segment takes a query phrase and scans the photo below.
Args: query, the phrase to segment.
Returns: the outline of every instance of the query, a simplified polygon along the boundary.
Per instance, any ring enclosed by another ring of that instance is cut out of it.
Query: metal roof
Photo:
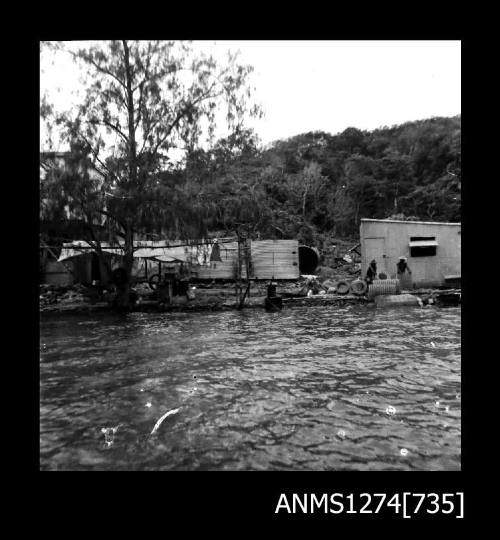
[[[427,240],[425,241],[410,241],[409,244],[410,247],[420,247],[437,246],[439,245],[437,241],[435,240]]]
[[[448,225],[461,226],[461,223],[445,222],[438,222],[416,221],[406,221],[400,220],[382,219],[378,219],[362,218],[360,222],[372,222],[391,223],[414,224],[437,225]]]
[[[203,265],[209,264],[212,244],[208,243],[188,246],[186,245],[165,247],[165,242],[145,241],[134,242],[135,250],[133,254],[133,258],[146,258],[155,259],[165,262],[191,262]],[[64,243],[58,261],[82,255],[95,249],[86,241],[74,241],[69,243]],[[123,256],[123,243],[118,246],[110,246],[108,243],[102,242],[101,247],[102,251],[113,255]]]

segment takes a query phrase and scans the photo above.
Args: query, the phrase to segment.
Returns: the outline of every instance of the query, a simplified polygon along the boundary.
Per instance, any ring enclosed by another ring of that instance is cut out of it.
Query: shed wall
[[[238,260],[238,242],[220,243],[220,253],[221,261],[211,261],[209,266],[201,266],[197,265],[193,266],[193,269],[196,273],[196,277],[200,279],[234,279],[236,276],[236,271]],[[243,263],[242,266],[242,277],[246,277],[246,270]]]
[[[64,264],[53,259],[49,259],[45,261],[41,282],[47,284],[63,286],[69,286],[75,283],[89,283],[91,280],[91,259],[90,255],[85,255],[64,261]],[[68,268],[72,270],[70,272]]]
[[[41,283],[53,285],[64,286],[69,286],[73,284],[74,280],[73,276],[62,263],[58,262],[54,260],[50,260],[45,263],[43,271],[41,278]]]
[[[298,240],[261,240],[259,241],[251,241],[250,245],[251,267],[251,277],[264,280],[269,279],[298,279],[299,273]],[[211,262],[209,267],[201,266],[195,266],[196,276],[200,279],[234,279],[236,275],[236,269],[238,261],[238,242],[220,244],[220,253],[222,262]],[[246,279],[246,270],[242,253],[242,277]]]
[[[251,268],[251,277],[264,280],[271,279],[298,279],[300,274],[299,269],[299,245],[297,240],[263,240],[250,242]],[[91,258],[89,253],[67,259],[63,263],[54,261],[51,265],[46,267],[43,279],[45,283],[54,283],[68,285],[74,282],[91,282]],[[211,262],[209,266],[192,265],[192,276],[201,279],[235,279],[238,260],[238,242],[226,242],[220,244],[220,255],[222,260]],[[143,279],[159,272],[159,262],[152,260],[146,262],[141,258],[135,258],[133,264],[132,274],[135,278]],[[121,262],[119,257],[110,256],[112,269],[119,266]],[[108,280],[104,267],[100,265],[101,281],[106,284]],[[242,278],[246,279],[246,270],[242,252]],[[71,266],[75,273],[75,279],[66,269],[64,265]],[[167,263],[162,263],[163,268]],[[147,263],[147,275],[145,266]]]
[[[260,279],[297,279],[299,276],[299,246],[297,240],[264,240],[260,241],[251,241],[251,256],[253,273],[253,277]]]

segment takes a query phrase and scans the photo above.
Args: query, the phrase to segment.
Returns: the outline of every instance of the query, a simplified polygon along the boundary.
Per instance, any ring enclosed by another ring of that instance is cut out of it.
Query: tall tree
[[[260,108],[250,105],[251,91],[248,81],[252,68],[238,64],[236,56],[229,54],[226,62],[221,64],[212,56],[195,53],[189,42],[143,41],[123,41],[104,42],[74,51],[66,49],[86,71],[87,84],[82,101],[75,110],[50,116],[51,108],[44,105],[45,119],[53,119],[66,140],[84,143],[101,181],[81,198],[87,209],[82,215],[90,227],[108,222],[123,241],[124,265],[128,285],[131,277],[135,235],[143,229],[152,225],[151,220],[161,221],[162,229],[167,230],[175,224],[176,232],[180,231],[179,223],[193,226],[192,211],[182,215],[183,206],[170,196],[172,191],[158,176],[168,167],[172,149],[194,151],[205,135],[212,137],[219,118],[217,111],[223,106],[229,128],[241,127],[246,115],[261,115]],[[129,302],[129,287],[125,286],[120,299],[121,306],[127,307]],[[90,198],[94,201],[91,207],[86,201]],[[75,205],[81,199],[75,196]],[[203,229],[203,219],[198,223]]]

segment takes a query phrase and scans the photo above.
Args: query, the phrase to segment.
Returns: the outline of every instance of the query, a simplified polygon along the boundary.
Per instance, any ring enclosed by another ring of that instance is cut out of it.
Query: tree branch
[[[147,129],[143,135],[143,144],[139,153],[141,156],[145,148],[147,141],[147,139],[152,130],[157,125],[159,124],[162,119],[163,118],[159,117],[151,124],[149,124]]]
[[[148,42],[147,58],[146,63],[144,70],[145,75],[142,81],[132,89],[132,94],[139,88],[139,97],[137,113],[137,117],[135,125],[135,130],[139,125],[140,121],[142,117],[142,105],[144,94],[144,86],[150,77],[149,72],[151,61],[152,56],[151,49],[151,42]]]
[[[106,216],[118,223],[125,231],[126,227],[126,226],[124,222],[106,210],[96,209],[97,212]]]
[[[133,103],[132,76],[130,61],[130,51],[126,40],[122,41],[124,52],[124,59],[126,75],[127,108],[128,116],[128,143],[129,179],[135,185],[137,181],[137,153],[135,135],[134,107]]]
[[[210,93],[215,85],[215,82],[206,93],[200,96],[187,104],[181,109],[172,123],[168,128],[166,132],[163,137],[162,136],[155,146],[152,153],[155,154],[171,133],[174,128],[178,125],[180,121],[194,105],[206,99],[218,97],[222,93],[210,95]]]
[[[89,123],[97,125],[101,125],[106,126],[110,128],[122,137],[124,141],[128,143],[129,139],[125,133],[120,129],[118,123],[116,125],[111,123],[111,122],[104,120],[100,121],[96,120],[90,120]]]
[[[119,77],[114,74],[109,70],[103,67],[93,60],[90,55],[84,52],[76,53],[72,51],[67,50],[67,52],[77,59],[82,59],[86,62],[90,64],[101,73],[102,73],[111,77],[119,83],[122,87],[126,89],[126,84]]]
[[[91,144],[85,136],[75,128],[68,124],[69,129],[76,137],[80,137],[87,145],[91,152],[99,163],[108,174],[109,176],[113,177],[118,180],[123,180],[115,174],[110,171],[106,166],[100,159],[97,151],[95,151]],[[102,172],[95,168],[96,171],[104,177],[107,177]]]

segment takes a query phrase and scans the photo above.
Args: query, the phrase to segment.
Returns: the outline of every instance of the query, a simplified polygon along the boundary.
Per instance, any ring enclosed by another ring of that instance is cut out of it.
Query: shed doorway
[[[385,250],[385,237],[374,237],[372,238],[365,238],[365,251],[366,259],[365,261],[366,267],[364,270],[365,273],[368,267],[368,266],[372,260],[375,260],[377,264],[377,273],[383,272],[390,276],[389,270],[387,266]]]

